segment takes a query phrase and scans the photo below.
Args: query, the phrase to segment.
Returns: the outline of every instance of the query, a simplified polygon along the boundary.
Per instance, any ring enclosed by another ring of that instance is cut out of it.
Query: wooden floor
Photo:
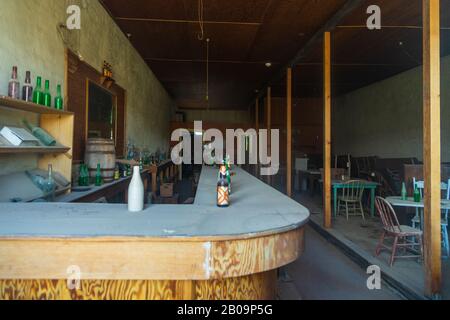
[[[404,259],[397,260],[392,268],[388,265],[389,253],[384,252],[378,257],[374,257],[374,252],[380,236],[381,222],[378,218],[371,218],[366,214],[366,222],[363,224],[361,217],[350,217],[349,222],[342,216],[333,219],[333,228],[328,231],[329,235],[338,240],[346,249],[350,249],[357,256],[367,260],[372,264],[376,264],[380,266],[383,271],[406,288],[413,291],[419,296],[423,296],[424,288],[424,271],[421,263],[416,260]],[[307,207],[311,210],[311,222],[318,226],[323,226],[323,216],[320,195],[312,198],[309,195],[296,193],[295,199]],[[443,286],[442,299],[450,299],[450,260],[445,258],[442,262]]]

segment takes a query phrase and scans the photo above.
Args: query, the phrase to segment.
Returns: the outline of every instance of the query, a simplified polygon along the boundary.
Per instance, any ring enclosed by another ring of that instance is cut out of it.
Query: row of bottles
[[[16,99],[21,99],[28,102],[32,102],[38,104],[49,107],[52,107],[52,97],[50,89],[50,81],[48,80],[45,81],[45,86],[46,87],[42,88],[42,78],[39,76],[37,77],[36,86],[33,90],[31,83],[31,72],[26,70],[25,82],[22,88],[22,95],[20,95],[20,83],[18,79],[18,69],[15,65],[12,70],[12,74],[11,79],[8,86],[8,97]],[[54,102],[53,106],[58,110],[63,110],[63,100],[61,90],[61,85],[57,85],[57,93]]]
[[[88,168],[86,164],[81,164],[80,167],[79,175],[78,184],[80,187],[87,187],[91,184],[89,172]],[[95,186],[102,186],[103,182],[103,180],[101,172],[101,168],[100,164],[97,164],[97,168],[95,177],[94,182]]]
[[[415,187],[414,185],[413,198],[414,202],[419,203],[422,201],[422,197],[420,192],[416,185]],[[402,200],[407,200],[408,198],[406,186],[407,185],[403,182],[402,184],[401,197]]]

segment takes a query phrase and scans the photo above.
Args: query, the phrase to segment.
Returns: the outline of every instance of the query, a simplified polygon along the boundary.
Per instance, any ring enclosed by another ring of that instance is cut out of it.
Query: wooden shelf
[[[68,147],[62,146],[48,147],[42,146],[24,147],[18,146],[20,147],[10,146],[0,146],[0,154],[20,154],[18,153],[25,154],[64,154],[68,152],[69,152],[70,148]]]
[[[0,95],[0,107],[4,107],[23,111],[35,113],[40,114],[66,115],[73,115],[73,113],[71,112],[56,109],[39,105],[34,103],[26,102],[22,100],[13,99],[5,96]]]

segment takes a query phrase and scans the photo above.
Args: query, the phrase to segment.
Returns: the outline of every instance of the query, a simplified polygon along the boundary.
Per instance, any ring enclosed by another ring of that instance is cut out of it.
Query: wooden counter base
[[[149,300],[268,300],[276,298],[276,283],[277,277],[276,270],[240,277],[206,281],[192,281],[186,280],[182,281],[134,280],[87,280],[81,281],[79,290],[69,290],[65,280],[0,280],[0,299],[23,300]]]

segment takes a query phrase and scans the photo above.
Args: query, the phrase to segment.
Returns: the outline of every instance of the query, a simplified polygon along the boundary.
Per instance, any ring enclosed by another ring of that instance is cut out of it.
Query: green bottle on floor
[[[45,83],[45,87],[43,97],[43,105],[48,106],[46,107],[51,107],[51,100],[52,102],[50,91],[50,84],[49,80],[46,80]]]

